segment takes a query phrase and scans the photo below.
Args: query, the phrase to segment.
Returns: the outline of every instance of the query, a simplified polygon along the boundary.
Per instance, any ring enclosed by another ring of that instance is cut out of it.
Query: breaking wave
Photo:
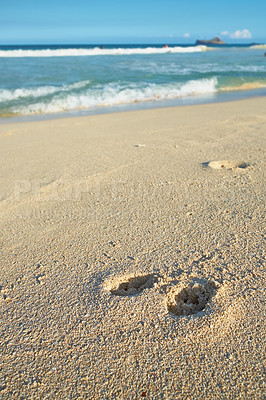
[[[17,57],[15,58],[24,57],[66,57],[89,56],[112,55],[116,55],[153,54],[176,53],[189,53],[200,52],[210,50],[207,46],[201,45],[197,46],[185,47],[178,46],[174,47],[158,48],[154,47],[140,48],[128,48],[102,49],[98,47],[93,48],[89,49],[82,48],[64,49],[54,49],[32,50],[25,50],[21,49],[17,50],[0,50],[0,57]]]
[[[111,83],[104,86],[99,85],[82,91],[79,93],[69,93],[65,92],[57,93],[53,96],[49,96],[36,102],[25,105],[17,105],[10,108],[12,113],[18,115],[29,115],[43,113],[53,113],[66,111],[86,109],[135,103],[140,102],[169,100],[194,95],[213,93],[217,91],[216,87],[218,83],[215,77],[210,79],[192,80],[185,83],[165,84],[148,84],[140,83],[136,84],[120,83]]]
[[[246,82],[240,85],[230,86],[226,86],[219,89],[221,91],[231,91],[246,90],[259,89],[266,88],[266,81],[264,82]]]
[[[12,101],[14,100],[30,98],[36,98],[45,96],[62,92],[68,92],[76,89],[80,89],[88,85],[91,82],[88,80],[67,85],[59,86],[43,86],[35,88],[25,88],[9,90],[7,89],[0,89],[0,102]]]
[[[266,49],[266,44],[262,44],[258,45],[254,45],[249,48],[253,49]]]

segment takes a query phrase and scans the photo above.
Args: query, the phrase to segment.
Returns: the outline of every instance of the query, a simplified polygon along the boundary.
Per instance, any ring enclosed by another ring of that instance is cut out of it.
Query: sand
[[[0,301],[2,310],[0,399],[198,399],[262,399],[264,395],[263,368],[265,340],[263,253],[264,207],[264,140],[266,128],[266,98],[255,98],[235,102],[168,108],[42,121],[0,124],[1,195],[0,200],[1,230],[1,262]]]

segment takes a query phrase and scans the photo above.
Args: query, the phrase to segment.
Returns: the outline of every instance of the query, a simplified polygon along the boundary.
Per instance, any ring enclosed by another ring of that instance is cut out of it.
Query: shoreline
[[[0,301],[3,312],[3,322],[0,327],[2,346],[1,396],[4,400],[24,397],[68,399],[81,398],[130,400],[140,398],[179,400],[204,398],[210,400],[250,398],[260,400],[264,394],[263,365],[265,281],[263,267],[264,188],[265,162],[263,156],[265,146],[266,96],[236,101],[163,108],[39,121],[0,124],[1,194],[0,202],[2,254],[0,264]]]

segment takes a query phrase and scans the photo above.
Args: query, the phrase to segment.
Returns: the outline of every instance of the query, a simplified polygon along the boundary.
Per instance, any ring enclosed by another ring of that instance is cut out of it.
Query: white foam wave
[[[86,109],[99,107],[112,106],[123,104],[128,104],[138,102],[153,101],[168,100],[193,95],[216,92],[217,81],[216,77],[211,79],[191,80],[184,84],[167,84],[161,85],[155,84],[143,85],[138,84],[133,85],[121,84],[109,84],[104,87],[97,87],[93,89],[89,89],[80,94],[62,94],[57,95],[49,102],[41,102],[35,103],[25,106],[13,107],[12,112],[16,114],[29,115],[39,113],[50,113],[74,110],[79,109]]]
[[[258,45],[254,45],[249,48],[253,49],[266,49],[266,44],[262,44]]]
[[[52,57],[89,56],[112,55],[123,55],[146,54],[153,54],[176,53],[190,53],[206,51],[211,50],[207,46],[199,45],[200,46],[182,47],[178,46],[174,47],[158,48],[153,47],[141,48],[127,48],[105,49],[98,48],[98,47],[90,49],[80,48],[82,49],[55,49],[33,50],[0,50],[0,57]]]
[[[146,72],[154,74],[168,74],[189,75],[195,73],[207,73],[218,74],[222,72],[266,72],[266,64],[258,66],[256,65],[226,65],[222,66],[218,64],[214,63],[205,63],[195,64],[188,66],[179,65],[175,63],[164,63],[160,64],[153,62],[141,63],[136,61],[126,65],[123,64],[115,66],[123,71],[124,71],[129,69],[133,71],[137,71]]]
[[[34,88],[25,88],[9,90],[7,89],[0,89],[0,103],[3,102],[16,100],[31,97],[36,98],[49,95],[54,94],[61,92],[65,92],[77,89],[80,89],[88,85],[91,81],[87,80],[78,82],[69,85],[57,86],[45,86]]]

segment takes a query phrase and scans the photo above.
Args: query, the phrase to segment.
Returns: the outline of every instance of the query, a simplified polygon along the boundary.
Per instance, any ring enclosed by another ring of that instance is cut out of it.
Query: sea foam
[[[80,89],[88,85],[91,81],[87,80],[86,81],[82,81],[68,85],[56,86],[44,86],[33,88],[28,88],[10,89],[12,90],[4,89],[0,89],[0,102],[4,102],[16,100],[21,99],[32,98],[36,98],[45,96],[62,92],[66,92],[77,89]]]
[[[131,84],[113,83],[84,90],[79,93],[67,93],[62,92],[56,95],[51,99],[44,99],[41,101],[21,106],[15,106],[10,109],[14,114],[27,115],[42,113],[50,113],[75,110],[86,109],[136,103],[137,102],[158,101],[167,100],[194,95],[212,93],[216,92],[217,80],[215,77],[210,79],[192,80],[182,84],[178,83],[172,84]]]
[[[181,46],[161,48],[154,47],[140,48],[128,48],[102,49],[97,47],[90,49],[81,48],[65,49],[55,49],[33,50],[0,50],[0,57],[16,58],[21,57],[66,57],[89,56],[114,55],[118,55],[153,54],[178,53],[189,53],[200,52],[209,50],[208,46],[198,45],[200,46],[181,47]]]

